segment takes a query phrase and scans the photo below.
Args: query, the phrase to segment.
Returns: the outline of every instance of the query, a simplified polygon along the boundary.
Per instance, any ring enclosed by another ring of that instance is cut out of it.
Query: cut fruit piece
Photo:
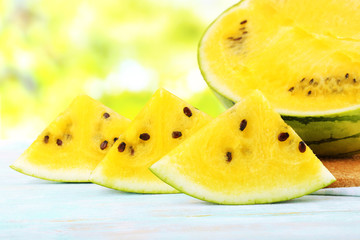
[[[91,173],[98,163],[100,162],[119,136],[129,125],[130,121],[99,102],[85,95],[81,95],[75,99],[69,107],[62,113],[45,129],[25,152],[10,167],[22,173],[32,176],[48,180],[66,182],[89,182],[89,178]]]
[[[256,91],[218,117],[186,141],[170,152],[160,160],[150,167],[151,171],[161,179],[178,190],[199,199],[220,204],[244,204],[267,203],[289,200],[315,191],[332,183],[335,179],[294,131],[281,118],[271,107],[269,103],[260,92]]]
[[[174,193],[178,191],[163,182],[150,172],[148,168],[163,156],[210,121],[211,117],[191,106],[187,103],[163,89],[159,89],[132,122],[126,132],[122,135],[103,160],[97,167],[92,174],[91,181],[97,184],[107,187],[128,192],[147,193]]]
[[[204,79],[228,108],[255,89],[260,89],[279,113],[283,115],[286,122],[293,127],[303,140],[309,144],[317,155],[342,155],[351,154],[360,151],[360,30],[358,23],[360,19],[360,2],[351,0],[337,1],[317,0],[291,1],[269,0],[244,0],[229,9],[222,14],[213,22],[204,35],[199,45],[198,60]]]

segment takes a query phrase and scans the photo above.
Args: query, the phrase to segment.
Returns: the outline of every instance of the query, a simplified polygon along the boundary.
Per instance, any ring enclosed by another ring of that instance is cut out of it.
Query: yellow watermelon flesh
[[[348,0],[339,1],[319,0],[286,1],[282,0],[242,0],[224,12],[210,25],[200,41],[198,55],[200,69],[205,80],[222,102],[229,107],[255,89],[260,89],[285,120],[313,150],[317,156],[348,156],[360,152],[360,24],[360,1]]]
[[[360,24],[360,2],[352,0],[335,1],[323,0],[282,1],[278,0],[243,0],[224,12],[211,24],[201,40],[199,47],[199,62],[204,78],[213,89],[221,95],[228,99],[236,102],[254,89],[260,89],[273,105],[281,114],[298,116],[321,115],[332,113],[341,109],[360,105],[360,86],[359,82],[360,72]]]
[[[287,200],[305,195],[331,184],[335,179],[320,161],[293,130],[281,118],[279,114],[275,112],[268,102],[259,91],[255,91],[207,125],[186,141],[170,152],[160,160],[151,166],[150,170],[167,183],[180,191],[199,199],[220,204],[248,204],[277,202]]]
[[[91,181],[97,184],[107,187],[128,192],[149,193],[174,193],[178,191],[163,182],[150,172],[148,168],[163,156],[210,121],[211,117],[195,108],[167,91],[163,89],[159,89],[132,122],[128,128],[111,149],[104,159],[97,167],[92,174]]]
[[[10,167],[22,173],[32,176],[48,180],[67,182],[88,182],[91,172],[102,159],[117,139],[129,125],[130,121],[99,102],[85,95],[81,95],[76,98],[69,107],[54,120],[38,137],[31,145]]]

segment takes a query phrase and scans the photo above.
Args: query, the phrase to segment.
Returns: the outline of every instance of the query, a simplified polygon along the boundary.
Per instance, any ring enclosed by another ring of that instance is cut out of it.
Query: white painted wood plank
[[[237,206],[226,206],[207,203],[182,194],[133,194],[116,191],[92,184],[53,183],[23,175],[13,170],[8,167],[26,147],[27,143],[2,143],[0,145],[0,239],[133,239],[311,239],[360,239],[360,198],[356,197],[330,196],[319,196],[311,195],[281,203],[272,204]]]

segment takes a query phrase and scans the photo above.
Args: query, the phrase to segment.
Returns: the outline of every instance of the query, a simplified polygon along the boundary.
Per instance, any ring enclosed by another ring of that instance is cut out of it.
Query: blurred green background
[[[207,87],[201,76],[197,63],[197,45],[207,26],[224,10],[238,1],[228,0],[118,0],[87,1],[75,0],[71,1],[57,0],[18,0],[14,1],[0,0],[0,139],[35,138],[48,123],[67,107],[73,98],[81,93],[86,93],[127,117],[133,118],[157,88],[163,87],[214,117],[224,109]]]

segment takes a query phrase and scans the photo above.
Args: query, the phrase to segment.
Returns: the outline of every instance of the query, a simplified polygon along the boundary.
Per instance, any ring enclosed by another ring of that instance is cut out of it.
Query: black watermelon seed
[[[283,132],[278,135],[278,140],[282,142],[282,141],[286,141],[288,139],[289,135],[289,133],[285,132]]]
[[[107,147],[108,143],[108,141],[104,140],[106,141],[103,141],[100,145],[100,149],[103,150]]]
[[[129,147],[130,151],[130,154],[133,155],[134,155],[134,150],[132,146]]]
[[[183,134],[179,131],[173,131],[172,134],[172,138],[176,138],[174,139],[181,137],[182,135]]]
[[[49,141],[49,136],[47,134],[44,138],[44,143],[48,143]]]
[[[306,145],[304,141],[300,141],[302,142],[299,142],[298,148],[301,153],[304,153],[306,150]]]
[[[309,82],[309,84],[312,84],[314,81],[314,79],[311,79]]]
[[[247,20],[242,20],[244,21],[240,22],[240,24],[244,24],[247,23]]]
[[[349,73],[346,73],[345,76],[345,78],[349,78]]]
[[[147,133],[144,133],[140,134],[139,138],[142,140],[146,141],[150,139],[150,135]]]
[[[288,89],[288,91],[293,92],[294,88],[295,87],[292,87]]]
[[[103,114],[104,119],[105,118],[106,119],[110,117],[110,114],[106,112]]]
[[[116,137],[112,140],[115,142],[119,139]]]
[[[239,38],[235,38],[232,40],[237,41],[242,39],[242,37],[237,37]]]
[[[232,158],[232,153],[231,152],[227,152],[226,154],[227,160],[225,161],[230,162],[231,162]]]
[[[192,116],[192,112],[188,107],[184,107],[183,111],[186,116],[191,117]]]
[[[353,81],[355,83],[358,81],[354,78]]]
[[[307,95],[311,95],[312,93],[311,89],[310,91],[308,91]]]
[[[246,128],[247,124],[247,120],[245,119],[243,119],[240,124],[240,130],[242,131]]]
[[[58,138],[56,142],[58,146],[61,146],[63,142],[61,142],[63,141],[59,139]]]
[[[124,151],[126,147],[126,143],[125,142],[121,142],[118,147],[118,151],[121,152],[123,152]]]
[[[302,82],[306,79],[304,77],[303,80],[302,78],[300,82]]]

